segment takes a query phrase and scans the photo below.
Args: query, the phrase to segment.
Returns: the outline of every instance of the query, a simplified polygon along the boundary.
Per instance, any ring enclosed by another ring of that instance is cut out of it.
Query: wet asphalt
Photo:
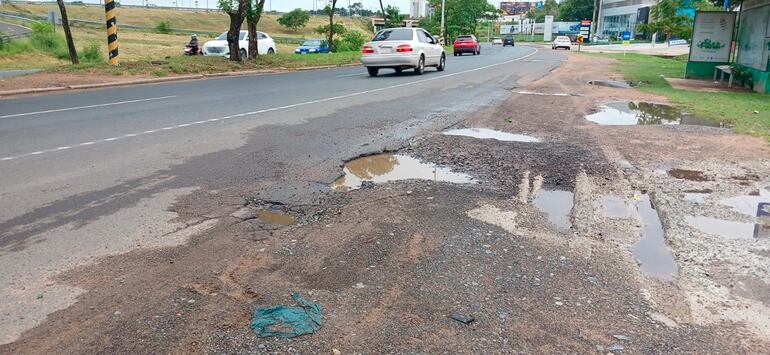
[[[522,46],[505,48],[484,46],[480,56],[449,57],[445,73],[430,69],[423,75],[384,73],[376,78],[369,78],[361,67],[172,83],[64,93],[0,100],[0,267],[5,271],[0,281],[1,296],[20,298],[3,306],[0,324],[6,331],[2,340],[8,341],[55,310],[66,306],[75,293],[60,296],[66,305],[39,306],[34,301],[38,291],[30,284],[42,284],[57,272],[84,263],[97,257],[126,251],[127,235],[142,235],[135,247],[146,245],[178,228],[166,220],[166,208],[150,208],[151,200],[169,195],[181,200],[173,210],[196,209],[196,189],[229,191],[223,199],[243,202],[247,197],[290,204],[307,203],[328,190],[330,185],[342,172],[342,163],[359,155],[402,148],[408,140],[452,126],[466,115],[503,99],[513,89],[533,81],[559,66],[565,54]],[[105,226],[99,233],[82,227]]]

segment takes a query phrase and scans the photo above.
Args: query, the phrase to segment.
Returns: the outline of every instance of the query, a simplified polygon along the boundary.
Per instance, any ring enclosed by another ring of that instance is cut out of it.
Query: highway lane
[[[14,340],[20,332],[44,320],[47,314],[72,304],[81,291],[67,286],[50,284],[49,278],[59,272],[104,256],[130,251],[135,248],[184,243],[177,231],[186,225],[175,220],[176,214],[169,211],[177,200],[201,191],[240,191],[229,197],[241,197],[255,190],[267,198],[294,203],[312,192],[325,191],[340,171],[341,162],[361,154],[399,147],[410,138],[444,129],[470,114],[505,97],[514,88],[540,78],[559,65],[565,54],[525,47],[505,48],[484,46],[482,56],[449,57],[447,72],[430,70],[423,76],[387,74],[371,79],[358,67],[248,77],[226,78],[62,93],[0,100],[0,160],[0,176],[0,270],[0,297],[11,300],[0,305],[0,329],[7,329],[0,343]],[[35,298],[42,292],[59,302],[41,303]]]

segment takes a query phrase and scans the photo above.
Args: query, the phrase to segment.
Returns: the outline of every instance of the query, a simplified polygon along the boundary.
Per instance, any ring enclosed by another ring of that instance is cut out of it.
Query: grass
[[[760,136],[770,141],[770,96],[753,92],[699,92],[672,88],[664,78],[683,78],[687,56],[682,56],[671,59],[639,54],[601,54],[581,52],[582,55],[610,57],[617,60],[614,69],[623,74],[626,79],[639,84],[638,88],[644,91],[664,96],[668,98],[670,102],[698,116],[718,121],[729,121],[737,132]]]
[[[154,29],[162,22],[170,28],[175,29],[185,29],[193,31],[222,33],[227,30],[229,23],[228,15],[218,11],[162,9],[153,8],[120,7],[117,11],[118,28],[122,24],[143,26]],[[322,16],[312,16],[306,27],[295,32],[279,25],[277,21],[280,15],[266,12],[260,21],[258,30],[265,32],[274,37],[284,37],[315,38],[320,36],[313,31],[318,25],[328,24],[328,17]],[[89,6],[67,5],[67,11],[70,19],[90,20],[104,22],[104,8],[99,6]],[[18,12],[42,16],[47,16],[48,11],[56,8],[56,2],[48,4],[3,4],[0,9],[8,11]],[[337,17],[334,21],[343,22],[347,29],[361,32],[368,36],[373,34],[368,21],[362,18]]]

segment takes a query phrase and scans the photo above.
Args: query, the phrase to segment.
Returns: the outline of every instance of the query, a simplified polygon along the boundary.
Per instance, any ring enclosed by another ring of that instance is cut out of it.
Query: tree
[[[483,18],[487,12],[491,12],[498,11],[486,0],[446,0],[446,19],[445,23],[447,40],[462,34],[472,34],[476,32],[476,27],[479,19]],[[441,0],[430,0],[431,7],[440,11],[441,7]]]
[[[299,28],[304,28],[307,24],[310,18],[310,13],[299,8],[297,8],[285,14],[278,19],[278,23],[282,26],[290,29],[295,32],[297,32]]]
[[[246,15],[248,34],[248,57],[252,60],[256,60],[258,53],[258,44],[257,25],[263,12],[265,0],[245,0],[249,2],[249,6],[247,10]]]
[[[218,4],[219,8],[229,16],[230,22],[229,28],[227,34],[227,40],[230,53],[230,60],[235,61],[241,61],[240,45],[239,44],[240,31],[248,9],[250,0],[219,0]]]
[[[346,33],[347,31],[343,23],[339,22],[333,24],[333,27],[334,25],[333,31],[335,35],[342,35]],[[315,28],[315,32],[321,35],[325,35],[329,33],[329,25],[322,25]]]
[[[72,64],[79,64],[79,60],[70,29],[65,5],[63,0],[57,0],[58,8],[59,6],[62,21],[62,25],[64,30],[69,53]]]
[[[679,15],[676,13],[679,6],[679,0],[660,0],[657,5],[650,7],[650,23],[646,24],[638,24],[637,31],[655,33],[660,32],[664,34],[667,43],[672,35],[684,39],[691,39],[692,35],[692,19],[685,14]]]
[[[349,10],[351,14],[357,14],[361,15],[361,10],[363,10],[363,5],[361,2],[357,2],[355,3],[354,3],[349,6]]]
[[[325,10],[329,18],[329,27],[328,38],[329,50],[331,53],[334,49],[333,42],[333,38],[335,33],[334,18],[334,13],[336,6],[338,0],[329,0],[330,4],[326,6]]]
[[[594,0],[564,0],[558,5],[559,19],[563,21],[578,21],[586,19],[592,19],[594,10]]]
[[[399,27],[403,26],[403,22],[405,18],[405,15],[401,14],[399,8],[391,5],[387,5],[385,9],[385,17],[384,15],[385,28]]]

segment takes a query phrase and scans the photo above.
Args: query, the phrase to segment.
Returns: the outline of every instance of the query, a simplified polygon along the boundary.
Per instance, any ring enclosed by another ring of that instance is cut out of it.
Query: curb
[[[56,91],[99,88],[147,84],[191,80],[198,80],[208,78],[251,76],[284,73],[295,71],[307,71],[356,66],[361,64],[355,64],[334,65],[328,66],[295,68],[290,70],[285,68],[280,70],[270,69],[255,70],[199,74],[135,80],[116,82],[98,83],[50,87],[22,89],[0,91],[0,97],[27,94],[42,93]]]

